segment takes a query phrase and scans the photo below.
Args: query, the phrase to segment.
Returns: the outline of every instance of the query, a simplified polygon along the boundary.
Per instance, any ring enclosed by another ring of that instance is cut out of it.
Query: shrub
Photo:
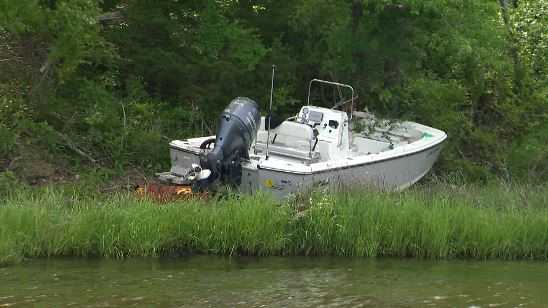
[[[20,187],[20,184],[14,173],[10,171],[3,171],[5,172],[0,172],[0,197],[3,197],[8,195],[15,190]]]
[[[11,129],[10,129],[4,125],[0,124],[0,157],[5,157],[9,155],[15,149],[17,138],[17,134]]]

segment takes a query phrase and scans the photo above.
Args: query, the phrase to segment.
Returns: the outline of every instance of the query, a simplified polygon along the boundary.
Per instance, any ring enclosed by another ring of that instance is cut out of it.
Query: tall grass
[[[384,193],[368,191],[326,194],[319,191],[282,204],[265,196],[245,196],[222,199],[183,201],[161,204],[127,195],[100,196],[80,195],[76,192],[51,189],[35,192],[14,193],[0,204],[0,263],[17,262],[25,258],[52,256],[100,256],[118,258],[134,256],[155,256],[188,253],[264,255],[330,255],[374,257],[387,256],[433,258],[455,258],[548,259],[548,192],[541,187],[517,187],[499,186],[476,188],[439,185],[435,189],[419,188],[400,193]]]

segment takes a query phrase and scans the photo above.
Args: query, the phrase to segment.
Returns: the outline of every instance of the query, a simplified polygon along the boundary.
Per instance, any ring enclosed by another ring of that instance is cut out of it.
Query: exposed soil
[[[55,184],[77,184],[82,181],[85,176],[81,172],[91,172],[94,170],[108,170],[105,175],[98,175],[97,184],[94,179],[94,186],[98,192],[107,193],[111,193],[123,191],[134,190],[138,187],[143,187],[150,183],[156,183],[155,177],[147,174],[142,170],[136,167],[125,170],[119,174],[112,174],[108,166],[90,165],[83,165],[76,169],[66,157],[60,156],[56,157],[45,150],[34,146],[27,145],[25,146],[19,146],[17,151],[8,157],[0,157],[0,172],[11,171],[20,182],[30,186],[40,187]]]

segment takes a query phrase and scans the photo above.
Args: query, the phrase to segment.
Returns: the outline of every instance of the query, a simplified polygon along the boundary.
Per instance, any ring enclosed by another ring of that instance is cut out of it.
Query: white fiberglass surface
[[[328,169],[332,169],[348,167],[354,165],[366,164],[405,156],[432,148],[438,145],[447,138],[445,133],[436,129],[417,124],[421,129],[424,135],[420,140],[407,144],[400,144],[391,149],[376,153],[364,154],[354,153],[352,156],[350,151],[347,156],[342,158],[316,162],[317,163],[307,164],[297,161],[284,159],[283,157],[270,157],[269,160],[260,159],[259,163],[262,168],[281,170],[298,173],[312,173]]]

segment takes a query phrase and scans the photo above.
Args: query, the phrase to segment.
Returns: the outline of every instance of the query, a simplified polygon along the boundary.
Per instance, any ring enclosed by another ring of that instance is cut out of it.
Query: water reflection
[[[221,306],[264,307],[292,306],[307,307],[499,307],[541,306],[548,301],[548,264],[531,262],[441,262],[387,259],[374,260],[354,258],[226,258],[201,256],[173,259],[134,259],[123,261],[69,259],[37,260],[24,264],[0,269],[0,307],[21,306],[77,306],[100,307],[131,306],[143,307],[166,306],[216,307]]]

